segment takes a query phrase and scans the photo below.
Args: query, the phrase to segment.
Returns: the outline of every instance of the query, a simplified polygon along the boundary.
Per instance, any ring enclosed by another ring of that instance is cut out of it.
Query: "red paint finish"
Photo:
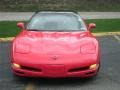
[[[84,31],[68,32],[50,32],[46,31],[42,32],[43,31],[34,31],[22,30],[22,32],[13,40],[12,49],[12,57],[11,64],[15,63],[20,65],[22,67],[20,68],[12,68],[13,73],[19,76],[34,77],[47,77],[51,78],[70,77],[89,77],[94,76],[97,74],[99,67],[100,59],[99,52],[100,54],[99,48],[99,44],[96,38],[93,36],[92,35],[89,30]],[[90,69],[90,66],[94,64],[98,64],[97,65],[96,69]]]

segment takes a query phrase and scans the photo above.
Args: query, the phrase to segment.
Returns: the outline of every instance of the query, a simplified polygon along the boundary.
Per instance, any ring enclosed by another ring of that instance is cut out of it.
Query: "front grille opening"
[[[75,72],[87,70],[89,69],[89,66],[85,66],[87,67],[83,67],[71,69],[70,68],[69,72]]]
[[[43,70],[36,68],[24,66],[22,66],[22,69],[26,70],[33,71],[41,72]]]
[[[85,73],[87,74],[87,75],[95,73],[92,71],[90,72]]]
[[[24,74],[24,72],[19,71],[15,71],[15,73],[20,74]]]

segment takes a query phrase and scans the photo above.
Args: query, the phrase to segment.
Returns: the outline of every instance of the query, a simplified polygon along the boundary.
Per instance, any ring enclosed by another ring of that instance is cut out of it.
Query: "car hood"
[[[45,32],[27,31],[23,31],[20,35],[19,34],[15,40],[14,39],[13,46],[15,51],[21,53],[27,53],[44,54],[76,54],[80,53],[80,47],[85,45],[86,44],[90,44],[91,46],[91,44],[95,46],[93,49],[95,49],[97,44],[97,42],[95,38],[91,36],[90,36],[88,32]]]

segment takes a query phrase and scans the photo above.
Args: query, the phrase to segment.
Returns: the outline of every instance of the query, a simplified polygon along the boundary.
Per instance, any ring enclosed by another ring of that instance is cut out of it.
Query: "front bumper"
[[[95,69],[91,69],[87,68],[87,66],[79,68],[74,68],[79,65],[67,65],[69,66],[65,65],[59,65],[61,64],[57,65],[47,64],[45,65],[40,65],[39,70],[38,68],[36,69],[26,67],[17,69],[12,67],[13,72],[17,75],[19,76],[32,77],[42,77],[55,78],[70,77],[88,77],[95,76],[97,74],[99,67],[99,66]]]
[[[27,54],[28,55],[24,54],[18,54],[14,55],[11,64],[16,63],[21,65],[21,68],[16,68],[12,67],[13,72],[17,75],[19,76],[34,77],[47,77],[52,78],[69,77],[88,77],[95,76],[97,74],[99,67],[100,60],[98,55],[94,54],[89,54],[83,55],[79,54],[75,55],[71,54],[72,55],[43,55]],[[96,64],[99,66],[95,69],[90,69],[90,66],[94,64]],[[52,60],[54,59],[50,57],[52,57],[55,56],[60,57],[56,60]]]

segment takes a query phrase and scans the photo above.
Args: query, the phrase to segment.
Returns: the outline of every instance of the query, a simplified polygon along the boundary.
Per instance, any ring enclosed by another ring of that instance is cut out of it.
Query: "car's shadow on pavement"
[[[63,79],[40,79],[36,81],[37,85],[42,85],[40,84],[44,85],[51,86],[57,85],[55,86],[60,86],[65,85],[66,86],[79,85],[77,84],[82,85],[92,82],[95,78],[80,78],[82,79],[78,78],[65,78]]]
[[[38,86],[71,86],[72,88],[73,84],[75,86],[76,85],[80,85],[81,86],[86,85],[90,83],[92,83],[97,80],[95,79],[98,79],[98,76],[93,77],[89,78],[72,78],[74,77],[70,78],[30,78],[14,76],[14,78],[15,82],[28,83],[32,83]]]

